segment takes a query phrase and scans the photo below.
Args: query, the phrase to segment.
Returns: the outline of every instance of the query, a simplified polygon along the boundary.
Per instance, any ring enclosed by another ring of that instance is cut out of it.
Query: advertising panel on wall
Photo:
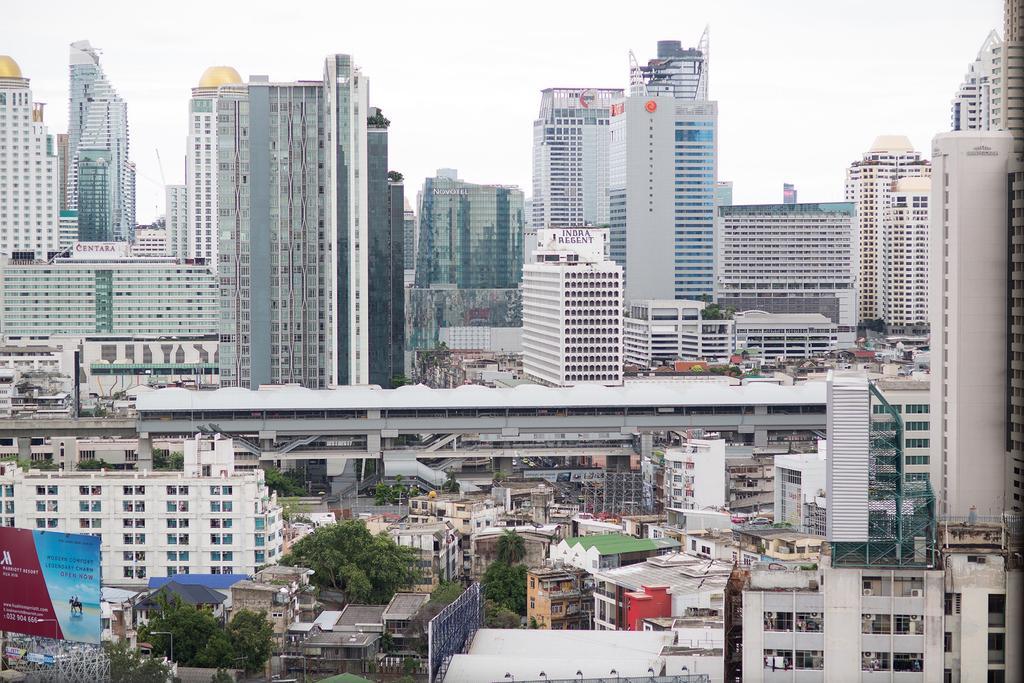
[[[36,636],[99,644],[101,631],[100,586],[100,539],[94,536],[0,527],[0,630]]]

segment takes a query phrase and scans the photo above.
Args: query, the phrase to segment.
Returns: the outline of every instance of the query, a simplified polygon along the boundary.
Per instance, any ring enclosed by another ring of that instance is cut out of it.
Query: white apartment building
[[[737,312],[734,317],[737,351],[756,351],[764,360],[787,359],[803,359],[821,356],[838,349],[838,326],[824,315],[812,313],[775,314],[757,310]]]
[[[1016,483],[1018,496],[1022,477],[1012,475],[1006,446],[1007,428],[1006,388],[1007,380],[1007,277],[1010,254],[1007,244],[1007,173],[1013,147],[1013,136],[1004,132],[956,132],[936,135],[933,144],[934,183],[931,200],[931,251],[930,272],[936,274],[931,285],[931,414],[931,454],[941,460],[942,481],[933,481],[944,514],[968,515],[973,506],[979,515],[995,515],[1010,507],[1005,499]]]
[[[676,360],[703,360],[726,363],[735,349],[734,323],[731,319],[705,318],[705,302],[690,300],[645,300],[631,303],[623,322],[624,362],[649,368]]]
[[[209,267],[169,258],[139,258],[130,256],[127,242],[80,242],[65,256],[48,261],[17,261],[0,256],[0,333],[6,336],[87,335],[110,333],[124,335],[195,335],[216,334],[219,316],[217,280]]]
[[[819,441],[817,451],[812,453],[790,453],[774,455],[774,523],[787,523],[805,532],[824,535],[826,529],[818,528],[816,511],[825,507],[826,475],[826,457],[824,441]]]
[[[543,90],[538,118],[534,121],[533,144],[533,192],[530,209],[530,225],[535,228],[608,224],[608,194],[609,114],[612,103],[623,98],[622,89],[567,88],[548,88]]]
[[[538,230],[539,247],[534,253],[535,260],[523,266],[523,370],[527,378],[552,386],[572,386],[582,384],[621,385],[623,368],[622,335],[622,268],[605,257],[606,230],[591,228],[548,228]]]
[[[875,386],[886,400],[901,416],[903,431],[904,465],[905,479],[909,481],[918,481],[927,480],[933,482],[933,488],[938,489],[937,483],[941,481],[941,463],[938,457],[933,458],[931,425],[930,384],[928,380],[910,379],[886,379],[876,380]],[[877,405],[873,407],[873,414],[881,414],[883,408]]]
[[[846,171],[845,195],[847,200],[856,203],[859,240],[858,321],[882,319],[882,273],[884,257],[882,236],[885,213],[891,202],[891,192],[897,179],[916,176],[931,177],[930,163],[922,158],[905,136],[882,135],[876,138],[861,160],[853,162]]]
[[[197,86],[193,88],[190,102],[186,154],[186,186],[167,186],[167,229],[172,232],[173,254],[181,258],[205,258],[215,272],[218,268],[218,172],[217,113],[220,102],[240,99],[246,94],[246,87],[237,71],[230,66],[213,66],[204,71]],[[182,233],[182,217],[187,226]],[[172,225],[172,211],[175,219]]]
[[[951,131],[979,130],[1002,130],[1003,108],[1003,42],[994,28],[985,39],[974,61],[969,65],[968,70],[952,101],[951,112]]]
[[[923,683],[943,680],[943,572],[939,570],[831,567],[825,555],[821,567],[815,570],[789,569],[753,564],[743,594],[743,681],[748,682],[902,681]]]
[[[188,221],[188,193],[186,185],[166,185],[165,190],[165,224],[167,237],[166,241],[167,255],[185,259],[188,255],[189,234]]]
[[[884,212],[882,224],[882,262],[881,279],[882,315],[890,334],[926,334],[928,329],[929,266],[929,196],[931,192],[931,179],[926,177],[906,177],[896,181],[890,194],[889,203]]]
[[[780,314],[822,314],[837,325],[837,342],[842,349],[856,342],[858,273],[859,265],[856,207],[852,202],[822,203],[722,206],[717,209],[716,242],[715,300],[722,306],[739,311],[757,310]]]
[[[263,471],[235,472],[232,440],[197,438],[184,442],[184,472],[92,471],[25,472],[15,465],[0,465],[0,486],[3,526],[92,534],[101,537],[102,583],[109,585],[146,585],[149,578],[191,573],[253,574],[259,566],[277,562],[282,550],[282,510],[273,494],[265,487]]]
[[[171,255],[169,248],[168,235],[168,229],[150,228],[138,228],[135,232],[135,240],[132,246],[131,251],[133,256],[142,257],[162,257]]]
[[[58,241],[60,251],[71,249],[78,240],[78,215],[77,210],[61,210],[59,213]]]
[[[7,418],[11,417],[13,411],[12,406],[13,402],[13,398],[16,392],[15,384],[17,373],[13,370],[4,368],[0,370],[0,417]]]
[[[10,56],[0,55],[0,254],[9,256],[17,252],[33,252],[36,258],[44,258],[59,247],[59,173],[56,137],[50,134],[43,120],[43,104],[34,104],[28,78],[24,78],[17,63]]]
[[[727,495],[724,440],[689,439],[680,446],[666,449],[664,453],[665,470],[664,489],[664,504],[666,508],[703,510],[711,507],[722,508],[726,505]]]

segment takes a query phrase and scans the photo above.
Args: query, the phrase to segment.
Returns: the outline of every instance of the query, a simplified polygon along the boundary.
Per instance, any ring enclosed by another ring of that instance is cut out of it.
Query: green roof
[[[565,539],[570,548],[580,544],[586,550],[596,548],[601,555],[608,555],[656,550],[667,548],[675,548],[680,546],[679,542],[673,539],[663,538],[658,539],[640,538],[615,533],[609,534],[593,535],[578,537],[572,537]]]
[[[342,674],[319,680],[318,683],[374,683],[368,679],[349,673]]]

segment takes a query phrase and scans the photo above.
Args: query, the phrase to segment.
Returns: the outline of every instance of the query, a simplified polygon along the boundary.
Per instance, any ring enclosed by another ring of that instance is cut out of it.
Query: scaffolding
[[[8,634],[2,642],[4,647],[3,668],[17,671],[25,675],[27,683],[104,683],[110,681],[110,661],[102,646],[78,642],[12,634]]]
[[[651,512],[650,496],[645,495],[644,475],[640,472],[621,472],[607,471],[603,480],[593,480],[585,482],[582,486],[582,511],[594,514],[628,515],[647,514]]]
[[[863,542],[836,542],[831,544],[833,566],[908,568],[933,568],[938,566],[937,528],[934,496],[929,481],[908,481],[904,472],[903,427],[899,413],[887,402],[874,386],[870,384],[871,408],[869,435],[868,482],[868,539]]]

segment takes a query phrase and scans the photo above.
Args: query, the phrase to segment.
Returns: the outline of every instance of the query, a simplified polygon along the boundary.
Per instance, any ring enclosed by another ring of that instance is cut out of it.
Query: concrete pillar
[[[22,460],[29,461],[31,460],[31,437],[23,436],[15,437],[18,449],[18,458]]]
[[[500,471],[510,475],[513,470],[512,457],[492,457],[492,463],[494,472],[498,472]]]
[[[768,438],[768,433],[766,428],[757,428],[754,432],[753,446],[759,448],[767,447],[769,445]]]
[[[138,456],[137,468],[141,470],[153,470],[152,440],[148,434],[140,434],[137,447],[137,458]]]
[[[640,453],[641,459],[651,457],[653,453],[653,434],[648,432],[640,433]]]

